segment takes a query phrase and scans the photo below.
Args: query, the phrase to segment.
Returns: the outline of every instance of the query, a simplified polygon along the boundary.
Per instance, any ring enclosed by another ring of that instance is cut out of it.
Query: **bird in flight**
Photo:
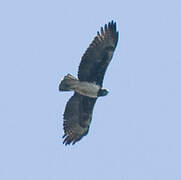
[[[74,91],[73,96],[69,100],[66,105],[64,113],[64,121],[63,123],[64,133],[63,137],[64,139],[63,143],[66,145],[70,144],[74,144],[78,141],[84,136],[88,133],[90,125],[92,118],[93,109],[96,101],[99,97],[104,96],[108,94],[108,90],[102,88],[104,76],[107,68],[111,60],[118,41],[118,32],[116,28],[116,22],[112,21],[100,28],[100,32],[98,31],[96,36],[84,54],[81,60],[78,71],[78,78],[77,78],[68,73],[59,84],[59,91]]]

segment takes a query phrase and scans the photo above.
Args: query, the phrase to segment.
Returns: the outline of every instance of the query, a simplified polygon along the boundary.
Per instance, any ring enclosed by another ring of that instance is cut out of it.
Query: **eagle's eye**
[[[105,96],[110,92],[108,90],[104,89],[100,89],[98,93],[98,96]]]

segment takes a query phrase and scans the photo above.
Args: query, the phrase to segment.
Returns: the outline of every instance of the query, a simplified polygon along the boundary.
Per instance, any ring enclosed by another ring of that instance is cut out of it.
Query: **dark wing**
[[[116,30],[116,23],[112,21],[105,25],[103,30],[102,26],[100,32],[101,33],[97,32],[97,35],[92,42],[83,56],[79,67],[78,73],[78,77],[80,81],[83,81],[94,82],[99,85],[102,86],[104,75],[107,68],[111,60],[118,41],[118,33]]]
[[[78,141],[84,136],[88,133],[88,132],[92,117],[93,108],[96,101],[96,98],[91,98],[84,96],[81,95],[77,93],[74,93],[74,94],[69,100],[67,103],[64,114],[64,124],[63,122],[64,130],[64,134],[63,138],[65,138],[63,143],[66,145],[71,143],[74,144]]]

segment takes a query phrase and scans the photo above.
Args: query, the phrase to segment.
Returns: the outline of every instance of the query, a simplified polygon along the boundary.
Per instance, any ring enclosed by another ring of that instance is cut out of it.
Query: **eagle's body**
[[[72,90],[84,96],[87,96],[93,98],[97,98],[101,89],[101,87],[95,83],[93,83],[85,81],[80,81],[71,75],[69,74],[67,74],[61,82],[59,90],[60,89],[62,91],[72,91]]]
[[[84,96],[87,96],[92,98],[96,98],[98,97],[98,93],[100,89],[100,86],[97,85],[93,83],[89,83],[85,81],[84,82],[80,82],[79,86],[75,89],[76,92]]]
[[[107,68],[111,60],[118,41],[118,33],[116,30],[116,25],[113,21],[104,26],[94,39],[85,53],[82,57],[78,72],[78,79],[69,74],[64,77],[59,86],[59,91],[74,91],[74,94],[67,103],[64,114],[64,124],[63,122],[64,128],[64,142],[66,145],[71,143],[73,144],[79,140],[88,133],[92,117],[93,108],[96,101],[98,97],[107,95],[108,93],[107,89],[102,89],[103,79]]]

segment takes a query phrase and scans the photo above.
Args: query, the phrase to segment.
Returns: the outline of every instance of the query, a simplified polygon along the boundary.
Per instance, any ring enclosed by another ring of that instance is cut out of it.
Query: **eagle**
[[[64,119],[63,124],[64,134],[63,136],[64,140],[63,142],[65,145],[74,144],[78,141],[84,136],[88,133],[90,125],[92,119],[93,109],[98,97],[104,96],[108,94],[108,90],[103,88],[103,81],[106,70],[113,56],[113,54],[117,45],[118,39],[118,32],[116,28],[116,22],[112,21],[100,28],[100,32],[98,31],[96,36],[82,57],[78,70],[78,79],[70,74],[67,74],[59,84],[59,91],[74,91],[74,93],[67,103],[65,109],[63,116]]]

